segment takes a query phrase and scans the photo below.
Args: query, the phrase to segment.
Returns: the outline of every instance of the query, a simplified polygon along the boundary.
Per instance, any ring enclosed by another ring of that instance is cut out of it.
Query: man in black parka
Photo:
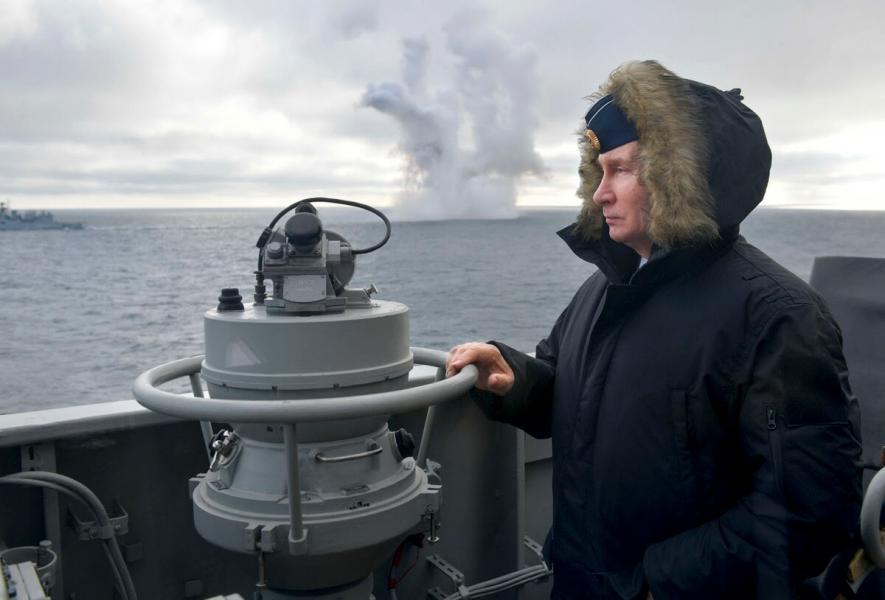
[[[801,581],[820,572],[854,532],[861,498],[859,411],[849,385],[840,332],[823,301],[807,285],[739,236],[739,224],[764,197],[772,157],[759,118],[741,102],[740,90],[724,91],[677,76],[654,61],[627,63],[610,75],[589,112],[581,141],[580,196],[584,203],[577,222],[558,233],[577,255],[599,268],[581,287],[532,358],[498,342],[459,345],[449,354],[449,374],[473,362],[481,372],[473,395],[489,417],[514,424],[537,437],[552,437],[554,521],[547,545],[555,573],[553,598],[565,600],[588,598],[797,598]]]

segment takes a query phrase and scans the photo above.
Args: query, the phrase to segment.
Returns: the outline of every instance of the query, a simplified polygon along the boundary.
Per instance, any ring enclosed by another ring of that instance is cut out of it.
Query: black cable
[[[273,231],[274,227],[285,214],[301,205],[305,203],[328,203],[349,206],[363,209],[376,215],[385,223],[386,231],[384,238],[378,243],[367,248],[357,249],[352,249],[351,252],[355,255],[364,254],[375,251],[385,245],[389,239],[391,234],[391,225],[389,220],[382,212],[375,208],[365,204],[353,201],[332,198],[320,197],[313,197],[311,198],[303,199],[289,205],[280,211],[263,231],[256,245],[259,249],[258,268],[259,273],[263,270],[263,249]]]

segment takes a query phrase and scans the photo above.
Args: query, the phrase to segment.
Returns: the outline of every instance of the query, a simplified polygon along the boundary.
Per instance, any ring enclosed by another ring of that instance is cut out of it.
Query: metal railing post
[[[209,460],[212,461],[212,451],[210,444],[214,433],[212,429],[211,422],[207,421],[200,421],[200,426]],[[189,377],[193,395],[197,398],[203,398],[204,395],[199,373],[190,373],[188,377]]]

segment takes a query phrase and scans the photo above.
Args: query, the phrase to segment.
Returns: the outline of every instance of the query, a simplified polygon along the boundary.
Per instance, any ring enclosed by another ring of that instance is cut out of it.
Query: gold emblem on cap
[[[599,152],[601,148],[601,145],[598,137],[595,132],[591,129],[587,128],[584,133],[585,136],[589,141],[591,145],[595,151]]]

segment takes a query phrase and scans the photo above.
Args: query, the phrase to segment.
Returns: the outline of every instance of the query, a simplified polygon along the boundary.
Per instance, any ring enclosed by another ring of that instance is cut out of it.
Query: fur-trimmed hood
[[[757,115],[743,104],[739,90],[722,91],[708,85],[681,78],[654,61],[629,62],[616,69],[591,100],[612,94],[616,103],[635,127],[640,143],[640,177],[650,194],[649,235],[658,248],[669,249],[715,242],[723,231],[732,231],[762,201],[769,177],[771,154],[761,122]],[[581,182],[577,194],[584,202],[573,233],[586,242],[610,241],[601,208],[593,202],[592,197],[602,178],[597,152],[582,134],[579,143],[581,162],[579,170]]]

